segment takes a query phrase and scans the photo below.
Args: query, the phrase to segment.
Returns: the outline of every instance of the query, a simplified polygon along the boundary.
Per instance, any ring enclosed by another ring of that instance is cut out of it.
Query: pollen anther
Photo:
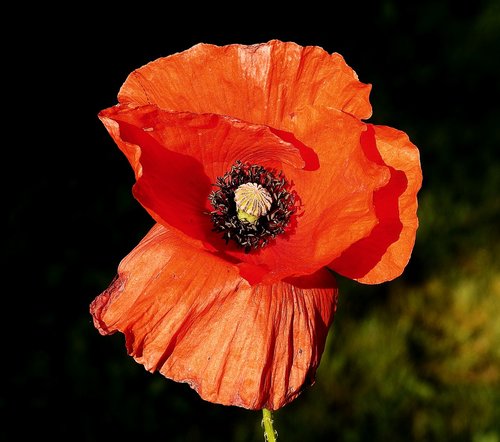
[[[208,197],[213,209],[209,214],[214,225],[213,232],[223,232],[223,239],[228,243],[231,239],[244,249],[245,253],[264,247],[273,239],[287,231],[291,233],[290,219],[296,211],[296,193],[286,180],[282,172],[267,169],[259,165],[238,161],[223,176],[219,176],[213,185],[220,189],[212,191]]]

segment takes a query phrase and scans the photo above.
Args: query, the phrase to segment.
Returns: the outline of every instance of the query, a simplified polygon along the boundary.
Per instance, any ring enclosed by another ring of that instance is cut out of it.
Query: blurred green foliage
[[[340,302],[338,316],[319,370],[317,386],[306,397],[307,405],[303,403],[292,413],[283,410],[284,429],[313,426],[319,436],[335,435],[334,440],[344,441],[385,440],[445,441],[464,440],[478,441],[499,440],[500,432],[500,309],[500,282],[499,263],[500,250],[481,250],[474,253],[458,267],[438,273],[421,284],[410,285],[402,281],[388,285],[385,298],[360,312],[353,286]],[[301,440],[286,435],[285,440]],[[352,308],[359,310],[352,315]]]
[[[377,441],[445,441],[500,442],[500,164],[498,152],[500,144],[500,8],[497,0],[468,3],[424,0],[407,4],[393,0],[379,0],[362,11],[338,11],[333,15],[304,12],[296,24],[268,18],[258,11],[248,12],[259,26],[225,28],[211,24],[204,30],[182,17],[183,33],[159,27],[157,33],[121,32],[120,43],[104,44],[80,25],[59,22],[59,34],[34,53],[58,67],[40,72],[35,95],[39,102],[68,107],[68,96],[72,96],[71,110],[50,113],[51,119],[25,136],[33,135],[31,162],[20,161],[19,179],[10,182],[16,192],[8,192],[8,231],[3,240],[14,283],[5,296],[13,304],[3,322],[8,335],[4,366],[9,372],[0,397],[0,412],[7,424],[0,426],[0,440],[20,440],[34,429],[40,435],[77,441],[141,440],[250,442],[263,440],[259,413],[206,403],[187,387],[148,373],[126,355],[122,336],[100,337],[92,325],[87,305],[112,280],[119,260],[131,250],[151,226],[150,218],[131,197],[132,172],[95,117],[98,111],[115,103],[116,92],[129,71],[155,58],[185,49],[201,40],[218,44],[259,42],[275,38],[317,45],[342,54],[364,82],[372,83],[373,122],[403,129],[420,149],[425,182],[419,196],[420,227],[413,256],[402,278],[379,286],[364,286],[339,277],[340,303],[315,383],[291,404],[274,414],[280,441],[334,440],[340,442]],[[68,53],[61,48],[61,36],[70,41],[74,49]],[[111,21],[103,29],[116,27]]]

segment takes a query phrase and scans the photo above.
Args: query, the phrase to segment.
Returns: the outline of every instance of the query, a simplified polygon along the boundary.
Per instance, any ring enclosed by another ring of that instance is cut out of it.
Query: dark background
[[[286,4],[273,15],[264,5],[240,4],[241,13],[231,7],[186,5],[177,9],[157,10],[154,5],[140,4],[125,17],[81,6],[71,10],[27,7],[29,17],[14,12],[5,16],[15,29],[5,37],[3,111],[9,115],[3,128],[3,184],[6,224],[3,237],[4,258],[2,388],[0,395],[0,440],[19,440],[33,430],[39,437],[78,441],[130,440],[207,441],[263,441],[259,413],[204,402],[188,387],[148,373],[126,355],[122,335],[102,338],[93,327],[87,306],[111,281],[118,264],[151,227],[152,221],[131,195],[133,172],[98,120],[97,112],[116,103],[118,89],[132,70],[156,58],[187,49],[197,43],[258,43],[277,38],[341,53],[364,83],[372,83],[373,123],[389,125],[405,131],[421,151],[424,185],[419,197],[421,225],[411,263],[399,280],[378,286],[363,286],[339,277],[341,292],[339,309],[318,374],[317,384],[274,416],[280,440],[500,442],[500,396],[499,145],[500,8],[495,0],[464,3],[426,0],[413,3],[379,0],[367,7],[360,4],[328,11],[309,3],[300,9]]]

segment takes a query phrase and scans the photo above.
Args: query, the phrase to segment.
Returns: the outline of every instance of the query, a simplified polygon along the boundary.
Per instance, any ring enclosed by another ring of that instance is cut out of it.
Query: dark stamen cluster
[[[282,172],[278,173],[274,170],[268,170],[261,166],[237,161],[227,173],[217,179],[214,185],[220,189],[209,194],[209,199],[214,209],[210,214],[214,227],[213,231],[222,232],[227,244],[231,239],[244,248],[246,253],[268,244],[269,240],[284,232],[290,220],[291,216],[295,211],[296,193],[290,190],[290,186],[284,177]],[[272,197],[272,204],[267,214],[259,218],[255,224],[238,218],[236,205],[234,201],[236,188],[245,183],[254,183],[262,185]]]

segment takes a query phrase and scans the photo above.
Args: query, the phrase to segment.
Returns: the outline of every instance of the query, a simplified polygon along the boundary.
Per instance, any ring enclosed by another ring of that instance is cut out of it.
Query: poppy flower
[[[337,286],[332,271],[363,283],[377,284],[400,276],[410,257],[417,227],[417,193],[422,182],[418,151],[404,132],[363,122],[372,115],[368,96],[372,86],[362,83],[339,54],[329,54],[319,47],[306,47],[274,40],[265,44],[217,46],[204,44],[152,62],[129,74],[118,95],[119,104],[100,112],[100,119],[133,168],[136,180],[132,193],[157,223],[120,265],[114,282],[90,305],[95,324],[101,334],[124,333],[128,353],[148,370],[191,385],[205,401],[254,409],[278,409],[293,400],[314,378],[336,308]]]

